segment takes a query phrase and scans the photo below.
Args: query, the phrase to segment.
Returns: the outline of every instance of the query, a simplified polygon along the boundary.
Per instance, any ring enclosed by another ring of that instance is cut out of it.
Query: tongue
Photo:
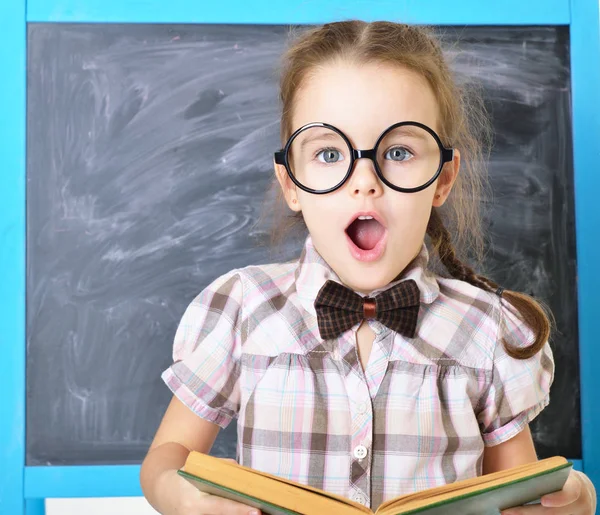
[[[364,250],[369,250],[373,249],[382,237],[385,229],[380,223],[373,219],[369,220],[357,220],[352,223],[348,229],[349,236],[358,247]]]

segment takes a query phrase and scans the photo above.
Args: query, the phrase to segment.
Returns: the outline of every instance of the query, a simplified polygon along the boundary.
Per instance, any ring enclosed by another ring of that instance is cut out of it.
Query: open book
[[[561,457],[554,457],[495,473],[397,497],[384,502],[376,511],[377,515],[393,515],[406,514],[437,515],[452,513],[464,515],[492,515],[501,510],[535,501],[545,494],[561,490],[573,465]],[[193,451],[189,455],[184,466],[179,472],[201,491],[230,499],[261,509],[263,514],[274,515],[317,515],[330,514],[351,515],[372,514],[370,509],[349,499],[252,469],[212,456]]]

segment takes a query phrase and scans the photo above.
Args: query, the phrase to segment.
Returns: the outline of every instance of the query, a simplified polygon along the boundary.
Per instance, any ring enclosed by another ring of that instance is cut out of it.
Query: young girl
[[[286,53],[281,81],[283,150],[275,153],[275,175],[288,207],[302,219],[309,232],[298,261],[236,269],[213,281],[188,307],[175,334],[174,363],[162,376],[175,394],[142,467],[141,480],[146,498],[163,514],[257,514],[256,509],[199,492],[176,474],[191,449],[208,453],[220,429],[237,417],[237,458],[241,464],[348,497],[375,510],[385,499],[537,460],[528,424],[548,403],[554,369],[547,317],[532,297],[504,290],[458,260],[448,227],[463,251],[478,247],[479,226],[476,205],[479,200],[482,119],[455,84],[438,42],[425,29],[393,23],[350,21],[330,24],[305,32]],[[511,509],[506,513],[593,514],[595,509],[595,491],[587,476],[573,471],[563,491],[544,497],[542,505]],[[434,271],[434,258],[447,270],[443,275]]]

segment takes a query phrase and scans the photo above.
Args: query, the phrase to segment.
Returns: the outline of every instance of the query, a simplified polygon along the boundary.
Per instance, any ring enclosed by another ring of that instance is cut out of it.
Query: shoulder
[[[244,282],[245,291],[243,305],[243,315],[244,352],[248,354],[273,356],[284,353],[304,354],[306,349],[302,343],[307,337],[310,341],[316,327],[316,318],[313,322],[304,309],[297,291],[298,262],[289,262],[245,267],[240,272]]]
[[[241,268],[233,269],[215,278],[191,300],[184,312],[180,326],[199,329],[207,325],[222,325],[226,323],[234,327],[237,332],[242,331],[242,323],[252,317],[254,311],[260,307],[272,303],[275,298],[285,292],[289,283],[294,281],[293,264],[287,264],[276,264],[254,265]]]
[[[255,322],[264,325],[268,312],[279,303],[276,299],[287,294],[290,285],[294,283],[295,263],[271,263],[273,264],[255,265],[231,270],[213,279],[188,305],[180,321],[176,336],[176,347],[181,347],[185,341],[192,339],[197,340],[203,335],[234,335],[242,341],[246,339],[250,327]]]
[[[462,363],[479,368],[491,369],[500,356],[504,356],[504,345],[517,348],[523,348],[531,345],[535,339],[534,331],[528,325],[518,311],[507,300],[500,297],[494,292],[487,291],[461,280],[438,277],[440,293],[430,310],[432,316],[442,319],[454,344],[450,348],[454,349],[455,357],[459,357]]]
[[[288,296],[295,283],[296,275],[296,271],[298,266],[298,262],[288,262],[284,263],[273,263],[247,266],[236,271],[243,285],[244,291],[244,308],[251,310],[267,302],[272,302],[278,298]]]
[[[217,291],[221,299],[220,306],[226,300],[231,308],[224,310],[218,305],[217,309],[221,315],[226,314],[228,318],[235,320],[243,342],[244,352],[261,354],[265,353],[274,354],[289,350],[290,345],[295,349],[298,339],[298,331],[302,332],[306,323],[305,314],[296,291],[296,280],[299,263],[293,262],[252,265],[233,270],[215,280],[208,288],[209,292]],[[231,293],[235,292],[234,299]],[[205,298],[202,302],[207,303]]]
[[[464,366],[481,369],[491,370],[493,366],[493,359],[496,346],[500,339],[500,324],[502,307],[499,296],[464,281],[438,276],[439,294],[433,303],[427,307],[427,318],[430,324],[434,324],[439,328],[431,333],[442,340],[438,344],[443,346],[444,354]]]
[[[465,281],[438,276],[437,279],[439,286],[440,294],[436,300],[438,307],[447,309],[452,311],[461,317],[469,315],[475,320],[484,319],[497,313],[500,306],[499,297],[494,293],[484,290]]]

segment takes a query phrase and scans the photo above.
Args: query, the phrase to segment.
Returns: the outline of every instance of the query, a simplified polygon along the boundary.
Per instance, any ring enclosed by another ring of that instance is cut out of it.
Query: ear
[[[460,153],[458,149],[454,149],[454,156],[452,161],[445,164],[444,168],[438,180],[434,197],[432,204],[435,207],[440,207],[444,204],[448,197],[459,173],[460,165]]]
[[[291,210],[297,212],[301,211],[300,202],[297,193],[296,186],[290,178],[284,165],[274,163],[275,174],[280,185],[285,199],[288,206]]]

